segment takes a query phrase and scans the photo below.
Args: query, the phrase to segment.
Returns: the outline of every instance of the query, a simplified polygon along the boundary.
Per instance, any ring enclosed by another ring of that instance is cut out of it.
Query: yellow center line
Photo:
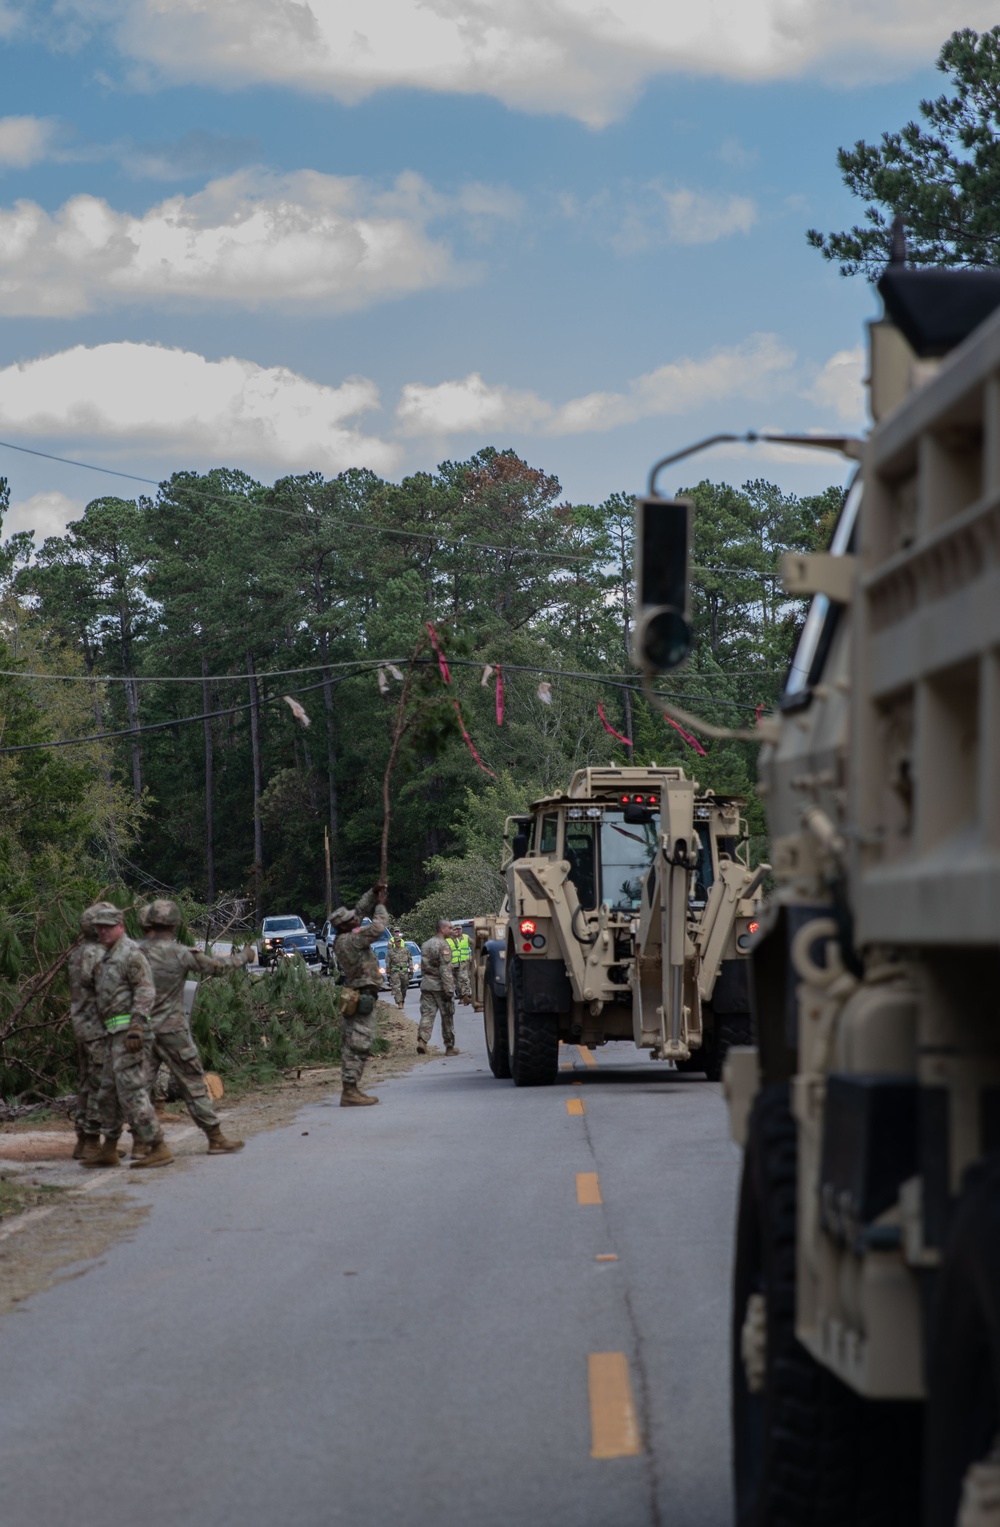
[[[566,1109],[568,1114],[573,1115],[583,1115],[585,1112],[585,1105],[582,1097],[572,1097],[566,1100]]]
[[[597,1254],[594,1259],[600,1262],[616,1262],[620,1259],[617,1254]]]
[[[582,1044],[578,1044],[577,1049],[585,1065],[591,1067],[597,1067],[598,1063],[595,1056],[588,1046]]]
[[[577,1200],[579,1205],[601,1205],[603,1201],[598,1174],[594,1172],[576,1173],[576,1180]]]
[[[588,1357],[588,1380],[591,1427],[591,1458],[606,1459],[639,1455],[642,1449],[627,1360],[623,1352],[592,1353]]]

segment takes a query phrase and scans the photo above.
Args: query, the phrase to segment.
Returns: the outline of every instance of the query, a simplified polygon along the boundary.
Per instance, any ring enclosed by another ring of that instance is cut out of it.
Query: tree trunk
[[[630,666],[630,623],[629,619],[630,601],[630,583],[624,525],[619,526],[621,561],[620,567],[623,598],[623,646],[626,674]],[[634,744],[633,718],[631,696],[629,689],[625,689],[623,693],[625,721],[625,733]],[[634,745],[630,755],[634,758]]]
[[[323,668],[323,699],[326,723],[327,741],[328,810],[329,821],[328,825],[331,857],[331,894],[335,903],[339,905],[340,897],[337,852],[338,826],[338,798],[335,772],[336,762],[332,683],[329,669]],[[323,642],[324,658],[328,657],[328,642],[324,632]]]
[[[260,705],[259,690],[255,673],[253,652],[248,651],[246,655],[247,671],[249,678],[253,789],[254,857],[253,876],[254,886],[255,922],[259,924],[261,916],[261,906],[263,867],[262,823],[261,814],[262,774],[260,739]]]
[[[213,904],[216,896],[216,885],[214,847],[214,761],[212,723],[207,717],[204,724],[205,769],[205,850],[207,898]],[[206,658],[202,653],[201,662],[203,689],[203,711],[211,711],[211,688],[207,675],[208,671]]]
[[[129,726],[134,733],[138,733],[139,719],[138,690],[134,677],[130,674],[126,679],[124,687]],[[136,801],[140,800],[142,793],[142,780],[139,735],[134,735],[131,740],[132,773],[133,779],[133,794]]]

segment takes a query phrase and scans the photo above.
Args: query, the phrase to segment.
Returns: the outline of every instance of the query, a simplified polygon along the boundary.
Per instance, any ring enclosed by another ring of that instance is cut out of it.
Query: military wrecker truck
[[[599,1046],[610,1040],[629,1040],[655,1057],[718,1079],[727,1046],[750,1038],[745,966],[767,864],[751,871],[740,799],[703,794],[680,767],[605,768],[577,770],[566,792],[534,802],[527,815],[508,820],[505,909],[496,917],[476,919],[473,946],[473,1005],[482,1011],[492,1075],[525,1086],[552,1084],[557,1076],[559,1042]]]
[[[765,720],[759,774],[772,836],[775,889],[750,955],[754,1047],[731,1051],[725,1073],[734,1133],[744,1150],[734,1278],[731,1366],[737,1527],[866,1523],[921,1527],[984,1527],[1000,1523],[1000,272],[915,269],[893,262],[879,283],[886,315],[870,326],[870,435],[848,449],[862,460],[827,554],[786,557],[787,592],[814,595],[776,719]],[[662,549],[661,576],[641,590],[639,660],[647,670],[667,669],[683,646],[683,505],[651,494],[637,506],[639,540]]]

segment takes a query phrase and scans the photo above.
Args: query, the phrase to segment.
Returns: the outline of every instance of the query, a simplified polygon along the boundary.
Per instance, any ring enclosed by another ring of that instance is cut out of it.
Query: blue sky
[[[575,502],[639,488],[654,457],[715,429],[860,427],[863,324],[878,305],[863,280],[845,281],[804,243],[806,227],[841,228],[861,211],[839,183],[836,147],[902,125],[943,82],[932,61],[950,29],[991,24],[986,6],[906,0],[845,0],[833,21],[817,0],[716,0],[696,10],[675,0],[536,0],[311,0],[66,0],[22,6],[0,3],[4,88],[0,134],[0,438],[158,478],[175,469],[237,464],[262,477],[365,463],[394,478],[494,443],[556,473]],[[16,508],[8,524],[53,532],[98,492],[128,491],[116,481],[0,450]],[[799,492],[838,478],[835,460],[744,451],[705,457],[697,473],[735,479],[764,474]]]

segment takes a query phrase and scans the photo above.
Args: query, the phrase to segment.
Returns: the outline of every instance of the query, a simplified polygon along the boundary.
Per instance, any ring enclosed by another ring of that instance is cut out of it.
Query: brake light
[[[621,804],[627,804],[630,802],[631,798],[628,794],[621,796]]]
[[[536,931],[536,924],[534,920],[528,919],[522,919],[519,924],[519,929],[522,935],[533,935]]]
[[[748,932],[751,934],[756,934],[759,930],[759,922],[755,921],[751,921],[748,925]]]
[[[524,952],[531,952],[533,946],[531,940],[524,942],[522,947]]]

